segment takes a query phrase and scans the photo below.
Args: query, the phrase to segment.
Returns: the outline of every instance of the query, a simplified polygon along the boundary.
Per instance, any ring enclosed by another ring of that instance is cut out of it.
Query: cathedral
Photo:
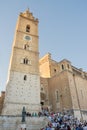
[[[60,61],[56,61],[51,58],[51,54],[47,53],[45,56],[40,59],[39,58],[39,49],[38,51],[39,46],[38,23],[39,23],[38,19],[34,17],[32,13],[28,10],[24,12],[19,14],[15,30],[15,33],[13,43],[12,50],[9,67],[8,76],[5,93],[3,92],[2,91],[2,96],[0,98],[0,102],[1,106],[0,111],[2,115],[19,115],[21,112],[23,107],[25,107],[27,112],[38,112],[42,109],[40,107],[47,108],[51,111],[57,112],[68,111],[72,112],[74,115],[76,117],[84,119],[87,119],[87,106],[86,102],[87,98],[87,72],[85,72],[81,69],[79,69],[72,65],[70,61],[66,59],[64,59]],[[2,100],[3,96],[4,94],[4,101]]]

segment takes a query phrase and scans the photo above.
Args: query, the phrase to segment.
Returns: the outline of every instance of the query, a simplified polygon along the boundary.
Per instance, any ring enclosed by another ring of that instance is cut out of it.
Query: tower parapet
[[[35,20],[33,21],[38,22],[38,18],[36,18],[32,15],[34,14],[30,12],[28,8],[25,12],[21,13],[20,12],[20,16],[22,16],[31,20]]]

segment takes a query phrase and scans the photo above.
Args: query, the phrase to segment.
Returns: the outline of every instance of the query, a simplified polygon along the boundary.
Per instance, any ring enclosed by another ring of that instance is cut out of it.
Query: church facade
[[[81,69],[75,68],[77,67],[72,66],[71,62],[65,59],[59,62],[55,61],[52,58],[51,60],[51,55],[49,52],[48,54],[44,56],[44,57],[40,59],[39,63],[41,82],[41,89],[45,95],[44,96],[44,100],[42,99],[43,104],[49,104],[50,108],[53,111],[64,111],[68,110],[72,112],[74,115],[74,116],[79,118],[80,119],[87,119],[87,106],[86,102],[87,98],[87,72],[83,72],[83,70]]]
[[[85,72],[81,69],[79,69],[75,67],[71,64],[71,62],[66,59],[63,60],[59,62],[53,60],[50,53],[47,54],[39,60],[38,39],[39,38],[38,33],[38,19],[34,18],[33,14],[28,10],[27,9],[24,13],[20,13],[17,23],[16,28],[13,44],[12,48],[12,52],[10,62],[9,71],[6,89],[5,97],[2,111],[2,115],[16,115],[20,114],[23,107],[24,105],[26,109],[26,111],[33,112],[39,112],[41,108],[42,107],[46,108],[47,107],[52,111],[59,112],[57,111],[62,111],[66,110],[70,111],[77,117],[85,119],[87,118],[87,106],[86,102],[87,98],[87,72]]]

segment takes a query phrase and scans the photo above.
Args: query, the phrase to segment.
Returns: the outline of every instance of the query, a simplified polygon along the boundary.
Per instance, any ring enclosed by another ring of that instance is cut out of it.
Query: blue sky
[[[14,33],[18,16],[20,12],[24,12],[28,7],[35,17],[39,19],[39,47],[40,57],[44,56],[46,53],[50,52],[52,55],[52,59],[59,61],[63,59],[67,59],[71,61],[72,65],[76,66],[78,68],[83,68],[84,71],[87,71],[87,59],[86,61],[87,53],[87,4],[87,0],[13,0],[15,1],[9,0],[1,0],[0,3],[0,46],[1,44],[0,51],[0,58],[1,56],[0,65],[0,91],[5,89],[9,64],[10,57],[11,53],[13,39],[14,37]]]

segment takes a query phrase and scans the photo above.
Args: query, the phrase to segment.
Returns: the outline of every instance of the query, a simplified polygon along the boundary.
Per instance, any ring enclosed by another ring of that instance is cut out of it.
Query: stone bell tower
[[[22,108],[25,107],[26,111],[29,112],[38,112],[40,109],[40,86],[39,67],[39,60],[38,41],[38,19],[34,18],[32,12],[31,14],[29,10],[24,11],[26,12],[20,13],[20,14],[18,18],[13,44],[12,48],[12,52],[10,62],[8,79],[6,89],[6,93],[3,110],[2,111],[2,115],[14,115],[21,114]]]

